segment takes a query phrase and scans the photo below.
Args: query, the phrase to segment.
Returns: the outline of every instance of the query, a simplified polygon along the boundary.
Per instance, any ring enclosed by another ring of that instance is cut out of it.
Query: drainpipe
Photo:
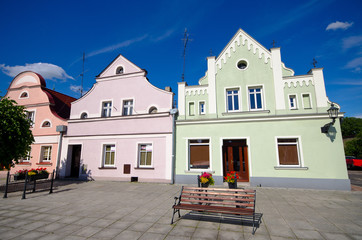
[[[60,125],[56,126],[56,131],[59,132],[60,132],[58,144],[57,163],[56,161],[56,177],[58,180],[59,176],[60,159],[61,155],[62,143],[63,136],[67,129],[67,126],[65,125]]]
[[[170,110],[170,114],[172,115],[172,162],[171,167],[172,173],[171,180],[171,184],[174,184],[175,182],[175,144],[176,146],[175,131],[176,130],[175,128],[176,114],[178,113],[178,109],[176,108],[174,108]]]

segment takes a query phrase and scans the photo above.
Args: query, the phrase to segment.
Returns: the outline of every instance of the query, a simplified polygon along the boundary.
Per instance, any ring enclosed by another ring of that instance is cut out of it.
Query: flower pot
[[[201,183],[201,187],[207,188],[209,186],[209,182],[205,183]]]
[[[237,189],[237,181],[236,181],[232,183],[230,182],[228,182],[229,189]]]
[[[14,181],[23,180],[25,179],[25,175],[17,175],[19,176],[14,175]]]

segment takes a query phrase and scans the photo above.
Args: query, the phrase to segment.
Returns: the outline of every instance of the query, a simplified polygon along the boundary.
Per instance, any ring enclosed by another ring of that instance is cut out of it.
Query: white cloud
[[[335,31],[339,29],[345,30],[349,28],[353,25],[353,22],[341,22],[338,21],[331,23],[327,26],[326,31],[331,30]]]
[[[356,58],[350,61],[346,64],[344,68],[347,69],[352,69],[356,72],[357,72],[361,69],[362,65],[362,57],[357,57],[359,58]]]
[[[345,50],[356,47],[362,46],[362,35],[360,36],[353,36],[346,38],[343,39],[343,49]]]
[[[156,38],[152,39],[152,41],[156,42],[161,41],[171,36],[175,31],[175,29],[170,29],[168,30],[162,35]]]
[[[60,80],[74,79],[74,78],[70,76],[60,67],[56,65],[47,63],[33,63],[29,64],[25,64],[25,66],[7,66],[4,64],[0,64],[0,70],[5,74],[11,77],[15,77],[16,76],[20,73],[26,71],[32,71],[37,73],[41,75],[46,79],[53,80],[59,79]]]
[[[142,36],[137,38],[127,40],[120,43],[109,46],[98,50],[93,51],[87,54],[86,53],[86,57],[90,57],[104,53],[113,51],[120,48],[125,47],[127,47],[132,44],[143,40],[149,35],[146,34]]]
[[[80,93],[81,87],[80,85],[70,85],[70,90],[76,93]]]

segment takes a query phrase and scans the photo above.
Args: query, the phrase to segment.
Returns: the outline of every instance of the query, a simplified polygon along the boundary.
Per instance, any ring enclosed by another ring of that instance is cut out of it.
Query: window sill
[[[29,166],[33,165],[29,162],[20,162],[16,164],[19,165],[23,165]]]
[[[270,113],[270,110],[251,110],[249,111],[238,111],[226,112],[222,113],[223,116],[227,115],[231,115],[246,114],[262,113]]]
[[[117,167],[100,167],[97,169],[117,169]]]
[[[39,162],[41,163],[36,163],[36,165],[41,165],[52,166],[52,163],[50,162]]]
[[[144,170],[154,170],[154,168],[152,167],[136,167],[133,169]]]
[[[282,166],[275,166],[274,169],[277,170],[307,170],[310,168],[306,167],[298,167]]]
[[[200,174],[204,172],[206,172],[214,174],[216,172],[208,169],[196,169],[198,170],[194,169],[196,170],[186,170],[183,172],[188,173],[200,173]]]

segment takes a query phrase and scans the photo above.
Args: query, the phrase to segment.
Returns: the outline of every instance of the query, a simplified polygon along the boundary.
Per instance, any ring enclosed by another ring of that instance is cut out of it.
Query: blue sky
[[[180,1],[90,1],[48,1],[36,0],[32,1],[0,0],[0,95],[5,95],[8,87],[14,76],[21,71],[30,70],[37,71],[46,79],[47,87],[78,98],[82,67],[82,53],[86,54],[84,82],[84,90],[89,90],[95,82],[95,77],[120,53],[138,66],[148,71],[148,77],[151,83],[160,88],[170,85],[177,94],[177,82],[181,82],[183,45],[182,38],[186,27],[191,39],[187,47],[185,79],[189,85],[195,85],[207,69],[206,58],[211,53],[217,56],[240,27],[268,49],[272,47],[272,41],[276,40],[276,46],[281,47],[282,61],[298,75],[306,74],[313,67],[312,62],[314,57],[318,62],[317,67],[323,67],[327,94],[330,100],[341,105],[342,110],[348,117],[362,117],[362,0],[324,0],[296,1],[284,0],[262,1],[190,1],[186,0]]]

